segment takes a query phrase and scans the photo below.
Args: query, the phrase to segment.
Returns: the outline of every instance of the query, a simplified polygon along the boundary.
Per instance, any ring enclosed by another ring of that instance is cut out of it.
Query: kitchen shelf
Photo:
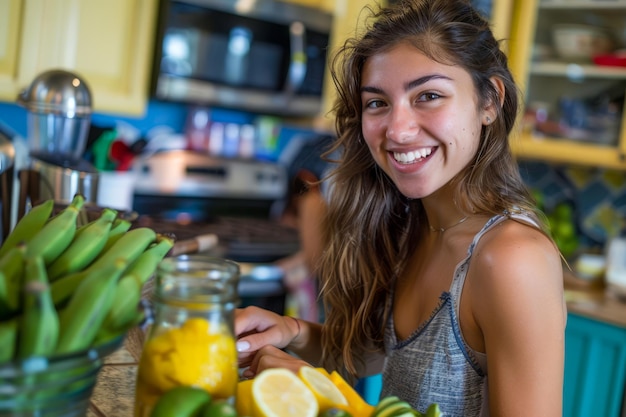
[[[626,1],[620,0],[544,0],[539,4],[539,8],[543,10],[558,9],[565,9],[569,10],[574,9],[583,9],[606,10],[611,10],[615,9],[626,8]]]
[[[616,151],[616,148],[611,146],[604,146],[564,139],[539,136],[530,132],[526,132],[511,140],[511,147],[514,153],[523,159],[536,159],[558,164],[572,164],[586,166],[602,166],[606,168],[624,170],[626,165],[626,153],[622,151]]]
[[[562,62],[550,61],[533,63],[530,72],[535,75],[566,77],[570,79],[598,78],[609,79],[626,79],[626,67],[621,67],[599,66],[591,64],[583,64]]]
[[[511,148],[518,159],[529,159],[569,165],[607,168],[626,171],[626,118],[624,114],[626,99],[626,67],[596,65],[592,62],[569,62],[555,57],[552,33],[555,24],[571,24],[594,25],[610,30],[616,40],[615,49],[626,48],[626,0],[516,0],[515,4],[508,52],[511,69],[523,93],[522,98],[524,119],[520,118],[520,133],[511,140]],[[542,136],[539,132],[554,132],[567,137]]]

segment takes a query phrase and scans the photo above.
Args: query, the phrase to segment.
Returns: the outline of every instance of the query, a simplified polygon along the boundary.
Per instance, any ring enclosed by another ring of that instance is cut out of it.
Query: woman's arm
[[[566,315],[563,293],[562,261],[552,242],[535,229],[515,222],[506,222],[476,253],[474,267],[469,276],[469,292],[474,318],[482,334],[487,355],[491,417],[508,417],[537,415],[558,417],[562,415],[562,395],[564,364],[564,334]]]

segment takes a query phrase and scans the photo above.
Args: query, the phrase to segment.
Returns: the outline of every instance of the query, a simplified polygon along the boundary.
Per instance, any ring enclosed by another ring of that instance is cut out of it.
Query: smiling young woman
[[[238,311],[235,330],[240,337],[240,362],[252,374],[268,367],[281,366],[296,369],[307,362],[354,376],[383,372],[382,396],[396,395],[422,412],[435,401],[447,416],[483,416],[562,415],[565,309],[560,255],[520,176],[509,148],[509,136],[518,112],[518,90],[508,68],[507,60],[484,17],[465,0],[400,0],[396,6],[373,10],[362,36],[346,41],[333,62],[333,75],[339,95],[335,106],[337,141],[331,150],[342,153],[328,178],[327,210],[321,231],[323,250],[317,262],[326,319],[322,325],[300,321],[298,330],[290,319],[253,309]],[[293,357],[279,349],[286,347],[299,356]]]

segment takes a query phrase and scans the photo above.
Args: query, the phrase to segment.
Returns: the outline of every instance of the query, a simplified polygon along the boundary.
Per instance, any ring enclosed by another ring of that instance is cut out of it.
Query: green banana
[[[127,324],[135,320],[139,313],[139,305],[141,298],[141,288],[133,276],[127,275],[123,275],[120,279],[115,288],[114,301],[113,305],[104,320],[101,328],[110,330],[113,332],[119,329],[123,329]]]
[[[69,299],[82,281],[93,271],[97,271],[105,268],[112,263],[120,259],[124,260],[129,263],[133,262],[156,238],[156,234],[153,230],[146,227],[142,227],[134,229],[122,234],[121,238],[108,250],[100,255],[86,268],[80,271],[62,277],[51,283],[51,291],[54,304],[58,306],[62,304]]]
[[[105,319],[102,327],[111,330],[116,330],[125,328],[136,319],[139,313],[138,308],[141,298],[141,292],[144,284],[153,274],[159,263],[167,254],[175,242],[170,238],[163,235],[156,235],[157,242],[148,248],[138,256],[136,260],[125,270],[116,287],[115,301],[111,310]]]
[[[39,232],[49,219],[54,207],[54,200],[47,200],[44,202],[35,206],[20,219],[0,247],[0,259],[11,249],[21,242],[27,242],[31,240],[35,234]]]
[[[145,318],[145,311],[138,308],[137,313],[134,319],[122,327],[121,328],[111,329],[104,326],[105,325],[101,326],[97,333],[92,346],[97,346],[101,344],[105,343],[123,335],[129,330],[136,326],[140,325]]]
[[[109,232],[107,240],[101,252],[101,254],[105,253],[129,230],[133,223],[125,219],[117,218],[113,223]]]
[[[117,216],[117,211],[112,209],[105,208],[97,219],[89,223],[80,230],[69,245],[58,258],[48,266],[48,275],[51,282],[64,275],[76,272],[81,270],[88,266],[101,252],[107,240],[112,223]]]
[[[0,293],[0,317],[3,318],[19,310],[21,303],[21,296],[20,291],[22,283],[24,267],[24,258],[26,251],[26,244],[21,243],[10,249],[0,260],[0,273],[4,282],[3,289],[4,292]]]
[[[41,255],[46,265],[50,265],[72,242],[76,229],[76,221],[79,213],[85,202],[84,196],[77,194],[69,205],[44,225],[42,229],[27,243],[27,257],[32,257],[37,255]]]
[[[41,256],[36,256],[25,261],[24,308],[20,323],[18,349],[18,358],[26,358],[32,356],[48,356],[54,352],[59,336],[59,320],[57,312],[52,302],[45,264]]]
[[[124,276],[133,276],[137,281],[140,288],[144,285],[147,280],[153,275],[159,264],[168,253],[174,244],[174,240],[166,235],[157,234],[156,239],[156,243],[144,250],[130,266],[124,274]]]
[[[10,361],[14,358],[17,344],[18,326],[18,318],[13,318],[9,320],[0,322],[0,364]]]
[[[77,287],[67,306],[60,315],[60,337],[55,353],[64,354],[79,351],[90,347],[102,323],[113,303],[117,281],[127,266],[127,262],[118,258],[115,262],[108,263],[105,267],[93,270]]]

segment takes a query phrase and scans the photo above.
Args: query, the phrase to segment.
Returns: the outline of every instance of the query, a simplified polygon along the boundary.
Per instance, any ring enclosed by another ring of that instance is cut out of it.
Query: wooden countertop
[[[565,289],[565,296],[569,313],[577,314],[583,316],[600,321],[606,322],[617,326],[626,328],[626,300],[617,298],[611,291],[600,284],[592,284],[582,280],[569,273],[566,272],[564,279]]]
[[[94,391],[91,397],[87,417],[133,417],[135,384],[138,366],[144,339],[144,335],[138,327],[129,332],[122,347],[105,359],[105,363],[100,371]]]
[[[138,327],[130,331],[126,338],[123,346],[113,354],[106,358],[105,363],[100,372],[91,400],[87,417],[133,417],[135,383],[138,365],[145,336]],[[566,273],[565,279],[566,299],[568,312],[626,328],[626,301],[619,300],[600,286],[591,285]]]

